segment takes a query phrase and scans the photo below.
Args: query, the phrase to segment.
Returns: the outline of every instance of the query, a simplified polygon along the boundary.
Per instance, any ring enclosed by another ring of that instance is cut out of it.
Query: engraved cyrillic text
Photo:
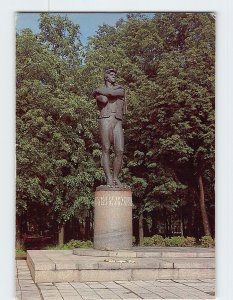
[[[97,196],[95,199],[95,205],[100,206],[132,206],[132,199],[131,197],[121,196]]]

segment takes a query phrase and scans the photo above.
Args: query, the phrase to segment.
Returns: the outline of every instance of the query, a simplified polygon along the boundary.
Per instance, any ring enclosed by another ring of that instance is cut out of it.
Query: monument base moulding
[[[94,248],[101,250],[109,250],[132,249],[132,193],[129,187],[122,188],[118,187],[114,188],[106,186],[101,186],[96,189],[95,195],[94,216]]]

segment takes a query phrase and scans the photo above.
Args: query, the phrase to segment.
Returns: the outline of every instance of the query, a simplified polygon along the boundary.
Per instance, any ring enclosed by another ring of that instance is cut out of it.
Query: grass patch
[[[16,255],[21,255],[26,254],[26,251],[22,249],[16,249]]]

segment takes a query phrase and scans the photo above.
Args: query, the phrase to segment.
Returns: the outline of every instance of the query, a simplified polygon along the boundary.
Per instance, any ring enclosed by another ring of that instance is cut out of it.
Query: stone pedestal
[[[106,251],[89,248],[77,248],[73,250],[27,250],[27,263],[34,281],[37,283],[66,282],[97,282],[123,280],[123,281],[134,280],[148,280],[152,281],[157,280],[185,280],[189,279],[194,280],[211,279],[215,278],[215,250],[211,248],[183,247],[134,247],[130,250],[118,250]],[[54,297],[50,299],[62,299]],[[111,296],[107,299],[114,299]],[[26,299],[36,299],[31,297]]]
[[[105,250],[131,249],[132,245],[132,193],[129,187],[125,188],[110,188],[102,186],[102,187],[96,190],[95,195],[94,222],[94,249]]]

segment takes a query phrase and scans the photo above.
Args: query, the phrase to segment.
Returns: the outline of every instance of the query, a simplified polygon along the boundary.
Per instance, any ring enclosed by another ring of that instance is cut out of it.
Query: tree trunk
[[[23,248],[23,244],[21,238],[20,223],[20,217],[16,216],[16,249],[21,249]]]
[[[172,235],[172,217],[171,212],[169,216],[168,222],[169,228],[168,226],[169,234],[170,235]]]
[[[190,211],[186,212],[186,221],[187,219],[186,225],[187,223],[186,230],[186,235],[192,237],[193,235],[193,207],[194,206],[190,205],[189,210]]]
[[[184,236],[184,218],[183,209],[184,208],[180,207],[179,214],[179,224],[180,222],[179,227],[180,235],[183,236]]]
[[[180,224],[180,232],[181,236],[184,236],[184,229],[183,222],[183,218],[181,215]]]
[[[198,178],[199,188],[199,197],[201,213],[203,222],[204,232],[205,235],[211,236],[211,234],[209,222],[206,208],[204,194],[204,189],[202,177],[200,174]]]
[[[60,230],[59,232],[58,241],[59,245],[63,245],[64,243],[64,225],[63,225]]]
[[[157,226],[158,220],[158,216],[157,211],[153,210],[152,215],[152,223],[151,234],[152,236],[158,233],[157,228],[158,224]]]
[[[144,231],[143,228],[143,212],[140,212],[139,219],[139,245],[142,246],[143,246]]]
[[[91,221],[90,226],[91,226],[90,230],[91,240],[93,240],[94,232],[94,220],[93,213],[93,209],[91,209],[90,212],[90,223]]]
[[[196,236],[196,231],[194,230],[195,226],[194,223],[195,225],[195,213],[196,209],[194,205],[192,208],[191,215],[191,221],[190,232],[190,236]]]
[[[86,216],[85,219],[85,240],[88,240],[89,238],[90,224],[90,220],[89,216]]]

